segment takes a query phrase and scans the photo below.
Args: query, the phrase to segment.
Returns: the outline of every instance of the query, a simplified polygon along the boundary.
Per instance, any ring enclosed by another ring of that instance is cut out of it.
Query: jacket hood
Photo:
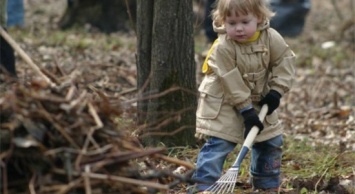
[[[213,28],[216,33],[221,34],[225,34],[226,32],[224,24],[221,24],[215,21],[213,21]],[[270,27],[270,21],[268,20],[263,20],[265,21],[259,24],[257,29],[260,31],[264,30]]]

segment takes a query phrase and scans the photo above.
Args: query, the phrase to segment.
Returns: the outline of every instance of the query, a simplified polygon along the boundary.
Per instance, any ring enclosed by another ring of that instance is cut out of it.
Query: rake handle
[[[239,167],[242,162],[242,161],[251,148],[252,145],[259,131],[259,129],[257,126],[253,126],[251,130],[248,134],[239,153],[235,162],[232,166],[234,168],[240,169],[239,168]],[[260,121],[263,122],[265,118],[268,111],[268,107],[265,103],[265,105],[263,105],[260,112],[258,116],[259,116]]]
[[[244,146],[247,147],[249,149],[250,149],[259,131],[259,128],[257,126],[253,126],[251,130],[248,134],[243,144],[243,148]],[[259,116],[260,121],[263,122],[265,118],[268,111],[268,107],[265,103],[265,105],[263,105],[258,116]]]

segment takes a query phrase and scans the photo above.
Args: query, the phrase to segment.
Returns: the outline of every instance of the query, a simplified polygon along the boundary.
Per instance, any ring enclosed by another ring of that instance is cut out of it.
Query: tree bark
[[[146,0],[137,0],[138,7],[137,11],[138,15],[137,26],[138,48],[137,58],[138,80],[138,86],[141,91],[140,97],[147,97],[162,94],[166,91],[171,91],[164,95],[144,101],[140,101],[138,104],[139,111],[138,122],[147,124],[143,136],[143,142],[147,145],[155,145],[162,143],[167,146],[186,145],[191,145],[195,143],[194,133],[195,129],[196,93],[195,67],[194,56],[193,17],[192,0],[171,1],[161,0],[150,1]],[[146,88],[144,88],[144,83],[148,83]]]
[[[139,90],[138,93],[138,97],[141,99],[148,96],[149,87],[148,82],[149,84],[149,77],[151,69],[152,36],[153,16],[154,0],[137,0],[137,25],[136,29],[137,31],[137,55],[136,59],[137,63],[137,85]],[[137,120],[138,124],[144,124],[147,119],[146,116],[148,100],[140,100],[138,103],[138,115]]]

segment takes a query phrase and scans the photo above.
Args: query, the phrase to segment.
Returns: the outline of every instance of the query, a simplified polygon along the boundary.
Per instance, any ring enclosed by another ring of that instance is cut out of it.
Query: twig
[[[158,132],[160,131],[154,132],[150,132],[144,133],[144,134],[140,136],[140,138],[144,138],[150,136],[172,136],[179,132],[188,128],[194,128],[194,126],[182,126],[170,132]]]
[[[128,104],[139,101],[140,100],[147,100],[161,97],[166,95],[170,93],[181,89],[180,87],[173,87],[156,94],[154,94],[140,98],[137,98],[126,101],[125,104]]]
[[[315,185],[315,189],[314,187],[316,193],[318,193],[318,189],[317,188],[320,182],[328,171],[329,169],[329,167],[327,167],[325,171],[322,173],[321,177],[320,177]]]
[[[58,61],[58,57],[56,55],[54,59],[55,63],[53,63],[57,66],[56,67],[61,75],[62,76],[66,75],[65,71],[61,68]]]
[[[59,87],[59,89],[65,88],[65,87],[73,85],[74,81],[79,75],[79,70],[76,69],[74,70],[68,75],[64,78],[61,78],[64,80]]]
[[[94,130],[99,129],[103,127],[103,124],[97,113],[97,112],[91,103],[88,103],[89,112],[94,119],[94,120],[96,124],[96,127],[95,125]]]
[[[29,184],[29,188],[30,194],[36,194],[36,193],[34,185],[36,177],[36,173],[34,173],[30,180]]]
[[[81,182],[84,180],[81,178],[79,178],[74,181],[72,181],[67,185],[61,188],[57,193],[60,194],[65,194],[71,189],[76,186]]]
[[[147,78],[144,83],[138,91],[138,96],[142,96],[144,91],[146,90],[149,84],[152,79],[152,74],[153,76],[152,72],[150,72]]]
[[[172,163],[178,164],[178,165],[186,167],[190,169],[194,169],[195,167],[194,165],[188,162],[183,161],[181,160],[166,156],[162,155],[158,154],[160,155],[157,155],[155,156],[166,161]]]
[[[108,150],[112,149],[113,145],[111,144],[109,144],[102,147],[98,150],[94,150],[84,153],[79,150],[71,148],[63,147],[58,148],[46,151],[44,154],[45,156],[54,155],[58,154],[62,152],[66,152],[74,154],[82,154],[87,157],[92,156],[99,154],[103,154],[103,152],[107,152]]]
[[[110,155],[105,158],[103,157],[89,161],[85,161],[84,165],[85,164],[86,165],[90,163],[92,167],[93,170],[96,171],[106,165],[110,165],[116,163],[122,163],[123,161],[127,161],[127,162],[132,159],[136,159],[152,155],[163,152],[166,150],[163,148],[158,148],[156,149],[135,151],[127,152],[119,152],[118,154]],[[79,164],[82,165],[84,164]]]
[[[132,29],[133,27],[135,34],[136,32],[136,30],[132,15],[130,9],[129,4],[127,0],[125,0],[126,8],[127,8],[127,12],[129,16],[130,21],[132,25]]]
[[[96,124],[96,126],[90,128],[90,130],[87,135],[87,138],[86,138],[80,154],[78,156],[75,162],[75,165],[77,169],[79,169],[79,165],[83,156],[82,152],[83,153],[86,153],[89,145],[90,140],[99,150],[101,149],[99,145],[96,142],[92,136],[95,130],[103,127],[103,124],[101,120],[97,114],[97,113],[94,108],[92,104],[90,103],[88,103],[88,106],[89,112],[94,119]]]
[[[85,90],[84,90],[77,99],[73,100],[68,104],[66,104],[62,103],[60,106],[60,108],[68,112],[70,112],[71,109],[77,105],[83,102],[87,95],[87,91]]]
[[[0,161],[0,167],[2,170],[1,169],[2,175],[1,173],[2,178],[2,182],[3,194],[8,194],[7,186],[8,187],[7,171],[6,163],[4,163],[1,159]]]
[[[173,158],[160,154],[156,154],[153,156],[164,160],[168,162],[174,163],[178,165],[184,166],[190,169],[194,169],[195,168],[194,165],[188,162],[187,162]],[[136,151],[140,151],[140,148],[134,147],[130,145],[127,146],[127,147],[132,150]]]
[[[77,188],[82,188],[83,186],[80,181],[82,181],[81,176],[80,179],[75,180],[74,182],[70,182],[69,184],[63,184],[57,185],[59,184],[51,185],[41,185],[41,190],[40,188],[41,193],[53,193],[57,194],[61,193],[65,194],[72,193],[76,193],[75,191],[71,192],[68,192],[72,189]],[[89,186],[95,186],[102,183],[102,181],[90,181],[91,185]]]
[[[80,147],[76,144],[76,143],[69,135],[64,128],[55,121],[56,120],[52,118],[51,114],[46,111],[43,107],[40,108],[42,109],[37,112],[41,114],[48,120],[48,121],[52,123],[52,124],[60,133],[73,147],[78,148]]]
[[[85,173],[83,173],[83,177],[85,186],[85,192],[86,194],[90,194],[92,193],[91,191],[90,176],[89,178],[88,173],[90,173],[90,167],[91,166],[87,165],[85,167]]]
[[[24,60],[25,61],[35,70],[35,72],[39,74],[51,87],[55,87],[57,85],[51,81],[40,69],[23,50],[8,34],[0,24],[0,34],[11,46]]]
[[[159,189],[167,191],[170,188],[168,187],[170,186],[157,183],[153,183],[151,182],[134,179],[123,177],[116,176],[110,175],[101,174],[93,173],[88,173],[88,176],[91,178],[107,180],[112,180],[124,183],[126,183],[140,186],[144,186],[152,188]]]
[[[91,127],[90,130],[88,137],[88,138],[94,145],[99,150],[101,150],[101,147],[99,145],[92,136],[94,132],[98,129],[102,128],[104,126],[100,118],[97,113],[97,112],[91,102],[88,103],[89,112],[94,119],[96,126]]]
[[[318,193],[317,190],[317,188],[319,184],[325,175],[328,171],[331,166],[334,166],[334,164],[330,164],[325,170],[322,174],[321,177],[320,177],[315,185],[315,189],[314,187],[316,193]],[[335,156],[329,163],[331,163],[337,159],[341,154],[339,154]]]
[[[44,95],[40,93],[36,93],[25,90],[22,91],[22,93],[27,95],[34,99],[34,100],[47,101],[55,103],[68,103],[68,100],[67,100],[63,98],[51,95]]]
[[[190,107],[178,111],[174,113],[174,116],[170,114],[165,114],[164,117],[157,120],[155,122],[145,123],[142,125],[138,126],[136,130],[135,129],[135,133],[139,133],[137,134],[143,133],[143,129],[144,131],[144,136],[152,135],[152,133],[156,133],[153,135],[164,135],[163,132],[153,132],[156,131],[161,131],[161,127],[162,128],[170,124],[175,121],[179,121],[181,119],[181,115],[182,115],[186,112],[191,110],[191,107]]]
[[[153,123],[145,124],[142,126],[138,127],[137,131],[145,130],[146,132],[144,133],[150,133],[152,131],[158,131],[162,128],[170,124],[175,121],[178,121],[180,115],[170,116],[170,114],[168,118],[164,118],[160,119]]]
[[[134,92],[138,89],[136,88],[128,88],[130,89],[125,89],[121,92],[118,94],[123,95],[133,92]]]
[[[67,101],[70,101],[73,97],[75,90],[76,92],[76,88],[73,84],[68,91],[68,92],[65,98]]]

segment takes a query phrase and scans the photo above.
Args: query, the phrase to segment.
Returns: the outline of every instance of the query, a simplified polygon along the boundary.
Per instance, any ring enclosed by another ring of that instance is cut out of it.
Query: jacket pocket
[[[215,119],[218,115],[220,111],[223,101],[223,89],[220,84],[219,82],[215,82],[207,84],[202,88],[200,86],[200,95],[197,110],[196,115],[198,118],[209,119]]]

